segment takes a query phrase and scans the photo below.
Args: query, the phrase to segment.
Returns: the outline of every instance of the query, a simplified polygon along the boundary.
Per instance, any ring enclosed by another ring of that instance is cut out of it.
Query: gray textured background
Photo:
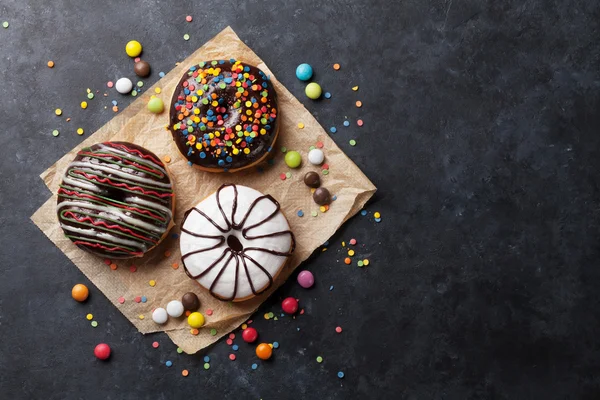
[[[599,32],[600,10],[598,1],[414,1],[129,1],[123,2],[3,0],[0,6],[0,21],[10,21],[10,29],[0,29],[0,226],[4,243],[0,249],[0,397],[8,399],[171,399],[178,398],[285,399],[481,399],[537,399],[598,398],[600,391],[598,229],[599,225],[600,57]],[[228,361],[229,348],[223,341],[197,356],[177,355],[165,335],[141,336],[93,286],[88,304],[77,304],[69,297],[72,284],[88,281],[28,219],[50,194],[37,175],[83,139],[74,133],[80,125],[90,134],[113,117],[109,100],[118,99],[122,110],[132,98],[96,96],[86,111],[78,108],[87,88],[103,90],[106,81],[133,74],[123,45],[134,37],[144,44],[144,57],[154,68],[149,84],[229,24],[262,57],[278,78],[311,109],[325,127],[338,126],[334,139],[381,189],[368,209],[384,214],[381,225],[364,216],[352,219],[333,239],[331,248],[305,264],[316,274],[317,286],[308,293],[291,280],[260,308],[256,324],[264,339],[282,344],[272,361],[251,372],[252,350],[241,341],[236,362]],[[312,102],[303,98],[303,85],[294,77],[295,66],[303,61],[314,65],[317,80],[334,95],[330,101]],[[373,265],[363,270],[340,265],[339,241],[357,237]],[[308,313],[297,320],[264,321],[262,313],[278,310],[281,297],[299,296]],[[95,361],[93,346],[102,340],[112,344],[114,355],[108,364]],[[366,120],[363,128],[340,126],[344,116]],[[101,325],[93,330],[83,316],[92,311]],[[69,124],[52,113],[59,106],[73,119]],[[202,355],[212,356],[210,371],[202,370]],[[339,73],[329,68],[334,61],[343,64]],[[352,106],[356,97],[365,103],[361,110]],[[44,65],[50,58],[57,63],[52,71]],[[175,363],[169,370],[162,363],[169,358]],[[349,90],[355,83],[361,87],[357,95]],[[338,324],[345,329],[341,336],[333,331]],[[186,379],[179,374],[184,367],[191,371]],[[62,131],[58,139],[51,136],[53,128]],[[338,370],[346,372],[345,380],[335,377]],[[190,13],[195,19],[190,25],[183,20]],[[152,350],[152,341],[159,340],[162,347]],[[324,356],[324,364],[314,362],[317,355]]]

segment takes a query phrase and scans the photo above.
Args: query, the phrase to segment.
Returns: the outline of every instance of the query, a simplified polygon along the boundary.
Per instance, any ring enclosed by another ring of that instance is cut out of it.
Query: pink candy
[[[297,278],[297,282],[304,288],[308,289],[314,285],[314,278],[313,274],[309,271],[307,270],[303,270],[305,271],[300,272]]]

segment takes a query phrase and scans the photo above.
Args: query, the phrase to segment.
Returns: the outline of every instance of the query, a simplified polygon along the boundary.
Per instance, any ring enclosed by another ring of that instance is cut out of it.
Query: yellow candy
[[[82,101],[80,105],[82,109],[86,109],[88,105],[86,101]]]
[[[126,51],[127,55],[133,58],[134,58],[140,55],[142,51],[142,46],[138,41],[132,40],[133,41],[129,41],[126,45]]]
[[[60,109],[56,109],[55,112],[56,115],[58,116],[62,115],[62,110]]]
[[[380,218],[380,216],[381,216],[379,212],[375,212],[374,214],[374,218]]]
[[[192,312],[188,317],[188,324],[193,328],[199,328],[203,326],[205,321],[204,317],[201,313],[197,312]]]

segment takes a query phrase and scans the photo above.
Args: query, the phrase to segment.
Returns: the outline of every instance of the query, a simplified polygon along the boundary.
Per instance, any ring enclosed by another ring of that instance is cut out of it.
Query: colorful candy
[[[321,185],[319,174],[313,171],[311,171],[306,173],[303,180],[306,185],[311,188],[317,188]]]
[[[306,63],[305,63],[298,65],[298,66],[296,70],[296,75],[298,79],[302,81],[306,81],[310,79],[311,78],[313,74],[313,70],[311,66]]]
[[[293,297],[288,297],[282,301],[282,308],[285,313],[291,315],[297,312],[299,306],[298,305],[298,301]]]
[[[134,64],[134,72],[137,76],[142,77],[147,77],[150,73],[150,65],[148,62],[144,61],[139,61]]]
[[[248,327],[242,331],[242,338],[245,342],[250,343],[252,343],[256,341],[258,337],[258,333],[256,329],[251,327]]]
[[[308,158],[309,162],[313,165],[321,165],[324,161],[324,154],[322,150],[316,148],[309,151]]]
[[[160,307],[155,309],[152,313],[152,320],[157,324],[161,325],[166,323],[168,319],[168,314],[167,312],[164,308]]]
[[[321,95],[322,94],[322,90],[319,84],[314,82],[312,82],[307,85],[305,89],[305,93],[307,97],[314,100],[318,99]]]
[[[300,272],[297,278],[297,282],[304,288],[308,289],[314,285],[314,276],[310,271],[306,270]]]
[[[177,300],[173,300],[168,303],[166,309],[167,314],[172,317],[177,318],[184,314],[184,307],[181,301]]]
[[[199,328],[203,326],[205,321],[204,316],[199,312],[192,312],[188,317],[188,324],[193,328]]]
[[[289,168],[297,168],[301,165],[302,159],[301,154],[296,151],[288,151],[285,156],[285,162]]]
[[[160,98],[156,97],[152,97],[149,101],[147,107],[149,111],[153,113],[158,114],[162,113],[164,110],[164,104],[162,100]]]
[[[265,360],[269,359],[272,355],[272,348],[266,343],[262,343],[258,345],[256,349],[256,353],[257,357],[263,360]]]
[[[140,55],[142,51],[142,46],[138,41],[132,40],[127,43],[126,46],[125,50],[128,56],[134,58]]]
[[[72,291],[72,296],[76,301],[81,302],[85,301],[88,297],[89,295],[89,291],[86,285],[82,284],[77,284],[73,286]]]
[[[186,292],[182,297],[182,303],[184,307],[185,310],[192,311],[196,311],[200,306],[200,302],[196,294],[192,292]]]
[[[122,94],[126,94],[131,92],[133,88],[133,84],[130,79],[129,79],[125,77],[118,79],[116,83],[115,82],[115,87],[118,92]]]
[[[317,188],[313,194],[313,199],[317,205],[327,205],[331,203],[331,197],[330,193],[326,188],[322,187],[318,188]]]
[[[111,349],[109,345],[104,343],[101,343],[96,346],[94,350],[94,354],[97,358],[101,360],[105,360],[109,358],[111,354]]]

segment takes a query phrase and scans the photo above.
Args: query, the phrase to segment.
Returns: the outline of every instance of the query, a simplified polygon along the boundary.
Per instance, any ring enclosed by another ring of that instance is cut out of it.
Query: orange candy
[[[256,348],[256,353],[257,357],[263,360],[265,360],[269,359],[272,355],[272,348],[266,343],[260,343]]]
[[[89,291],[87,287],[83,284],[76,284],[72,289],[72,296],[76,301],[81,302],[85,301],[88,297],[89,295]]]

